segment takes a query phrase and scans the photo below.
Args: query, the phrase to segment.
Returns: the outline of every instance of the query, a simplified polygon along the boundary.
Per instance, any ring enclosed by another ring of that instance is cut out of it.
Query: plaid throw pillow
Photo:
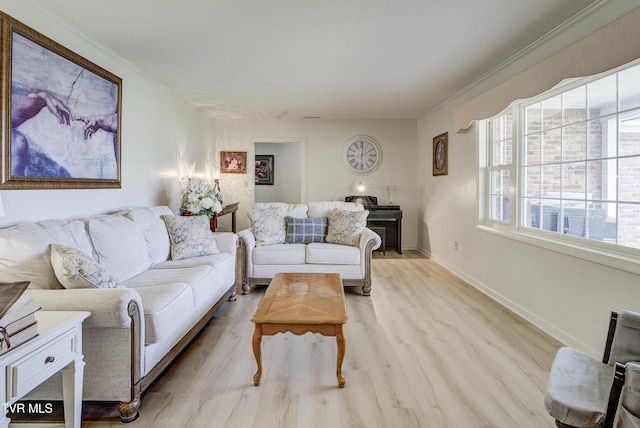
[[[327,217],[309,218],[296,218],[288,216],[285,218],[287,227],[285,243],[302,243],[304,244],[314,242],[325,242],[325,238],[327,231]]]

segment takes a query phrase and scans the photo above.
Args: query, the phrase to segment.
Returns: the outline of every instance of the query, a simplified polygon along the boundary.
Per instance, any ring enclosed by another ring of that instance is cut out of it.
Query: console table
[[[37,414],[41,413],[45,416],[52,411],[47,405],[31,407],[28,403],[17,403],[22,397],[56,373],[62,371],[64,406],[65,428],[80,428],[81,424],[83,376],[84,366],[82,351],[82,321],[90,315],[90,312],[62,311],[38,311],[36,315],[39,335],[0,356],[0,389],[3,411],[0,417],[0,428],[9,427],[10,419],[6,416],[9,411],[16,414]]]
[[[367,226],[373,230],[376,228],[384,228],[385,232],[383,235],[385,240],[384,245],[385,250],[395,250],[398,254],[402,254],[402,212],[399,205],[364,205],[364,208],[369,211],[367,222]]]
[[[229,214],[233,215],[232,216],[232,232],[235,233],[237,232],[236,223],[236,211],[237,213],[239,202],[233,203],[224,206],[223,210],[219,213],[214,214],[211,220],[211,229],[213,233],[217,227],[217,219],[222,216]]]
[[[218,213],[214,213],[210,220],[210,231],[215,232],[217,228],[217,219],[225,215],[230,214],[232,215],[232,232],[235,233],[237,232],[236,219],[236,211],[237,213],[239,203],[238,202],[234,203],[228,204],[223,207],[222,211]],[[187,216],[193,215],[187,211],[183,211],[180,215]]]

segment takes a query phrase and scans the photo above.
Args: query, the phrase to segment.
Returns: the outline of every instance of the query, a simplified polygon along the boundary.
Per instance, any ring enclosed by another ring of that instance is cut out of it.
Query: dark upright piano
[[[385,230],[384,237],[386,250],[395,250],[398,254],[402,254],[402,212],[399,205],[377,205],[377,197],[367,196],[349,196],[344,199],[348,202],[359,202],[363,204],[365,209],[369,211],[367,222],[367,227],[384,228]]]
[[[398,254],[402,254],[402,244],[401,240],[402,232],[402,212],[399,205],[364,205],[365,209],[369,211],[367,222],[368,227],[385,227],[385,242],[386,250],[395,250]]]

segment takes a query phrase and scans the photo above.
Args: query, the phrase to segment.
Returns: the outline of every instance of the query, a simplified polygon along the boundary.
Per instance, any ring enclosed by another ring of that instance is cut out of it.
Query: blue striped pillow
[[[327,231],[327,217],[308,218],[298,218],[287,216],[286,219],[286,236],[285,243],[298,243],[325,242],[325,239]]]

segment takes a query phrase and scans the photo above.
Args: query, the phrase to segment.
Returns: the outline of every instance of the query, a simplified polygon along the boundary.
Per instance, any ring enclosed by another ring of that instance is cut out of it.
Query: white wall
[[[302,180],[301,179],[302,170],[301,157],[303,142],[284,142],[274,143],[256,142],[254,148],[257,155],[274,155],[274,185],[256,185],[254,188],[255,192],[254,199],[255,202],[272,202],[276,201],[294,204],[302,202],[301,191]]]
[[[457,134],[453,132],[454,109],[483,89],[487,89],[498,81],[494,76],[461,94],[418,122],[418,182],[420,199],[419,218],[419,248],[445,267],[565,343],[582,349],[597,357],[602,355],[610,311],[614,309],[627,309],[640,311],[640,276],[516,241],[478,229],[478,185],[479,133],[477,124],[471,127],[467,133]],[[449,130],[449,176],[433,177],[431,173],[432,152],[432,137]],[[585,20],[568,29],[571,37],[563,41],[569,44],[576,40],[576,33],[588,33],[612,20],[616,16],[604,8],[599,21],[592,19]],[[549,54],[561,47],[563,40],[561,34],[531,53],[542,58],[541,50]],[[522,70],[532,58],[524,57],[519,65],[516,60],[510,73],[503,71],[497,77],[505,79]],[[453,248],[455,240],[459,243],[458,251]]]
[[[121,134],[122,189],[86,190],[0,190],[4,203],[6,215],[0,218],[0,226],[44,219],[82,216],[111,211],[126,207],[166,204],[177,210],[178,206],[177,180],[189,165],[197,171],[204,171],[209,156],[215,163],[215,124],[194,110],[172,97],[162,86],[122,59],[60,20],[27,1],[0,0],[0,9],[11,16],[80,55],[123,79]]]
[[[303,167],[306,201],[343,200],[345,196],[357,194],[355,186],[362,180],[367,186],[366,194],[377,196],[380,204],[388,203],[385,185],[396,185],[397,189],[394,195],[394,203],[400,205],[403,212],[403,248],[415,249],[417,245],[418,201],[416,183],[417,166],[415,162],[417,133],[416,122],[412,120],[365,121],[337,120],[310,120],[302,121],[285,120],[277,121],[248,122],[244,121],[217,122],[217,140],[219,150],[248,151],[247,159],[254,159],[254,141],[267,140],[284,140],[288,138],[305,141],[305,162]],[[355,135],[368,135],[376,139],[382,147],[383,159],[381,166],[372,174],[362,177],[348,173],[341,160],[344,144]],[[220,182],[227,200],[240,202],[240,212],[238,216],[238,230],[249,226],[246,210],[253,205],[254,197],[254,162],[248,162],[247,175],[223,174]]]

